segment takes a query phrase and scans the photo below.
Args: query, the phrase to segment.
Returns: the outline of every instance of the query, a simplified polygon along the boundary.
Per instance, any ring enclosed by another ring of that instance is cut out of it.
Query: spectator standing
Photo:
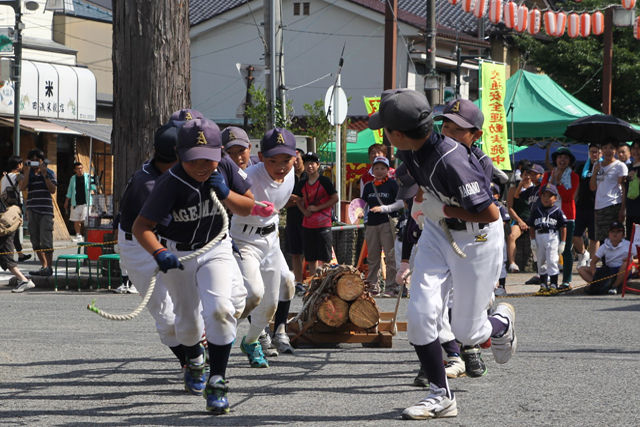
[[[598,144],[592,143],[589,146],[588,158],[586,162],[574,167],[579,177],[579,183],[576,201],[576,216],[573,241],[573,245],[578,255],[577,264],[577,268],[588,266],[591,254],[595,254],[599,244],[595,236],[595,191],[590,188],[590,182],[594,165],[599,162],[601,155],[601,151]],[[586,250],[584,246],[583,236],[586,229],[590,247]]]
[[[590,188],[596,192],[595,203],[595,218],[596,240],[603,241],[608,237],[607,234],[608,227],[614,222],[619,221],[620,215],[624,215],[624,205],[625,199],[623,183],[628,173],[628,169],[625,164],[614,157],[619,144],[614,140],[607,140],[602,147],[603,160],[595,164],[590,182]]]
[[[71,177],[64,206],[65,210],[70,210],[69,219],[73,222],[76,235],[73,241],[78,242],[83,241],[82,230],[82,224],[86,221],[88,213],[88,208],[91,204],[91,182],[90,175],[83,170],[83,165],[79,162],[74,162],[74,169],[75,175]]]
[[[638,174],[640,171],[640,140],[635,140],[630,148],[634,159],[639,159],[637,162],[630,166],[628,175],[625,181],[625,192],[626,198],[624,215],[626,219],[626,235],[627,239],[630,239],[632,234],[633,224],[640,224],[640,175]],[[622,214],[620,218],[622,220]]]
[[[52,276],[54,215],[52,195],[56,193],[57,183],[55,172],[46,166],[44,152],[39,149],[32,149],[27,156],[28,161],[23,168],[24,177],[20,184],[20,191],[28,190],[27,204],[28,228],[32,245],[38,257],[42,267],[38,270],[29,274],[39,276]]]
[[[562,273],[563,273],[562,281],[557,290],[564,291],[571,289],[572,271],[573,265],[572,242],[575,225],[576,211],[575,197],[579,184],[579,177],[571,168],[575,161],[575,157],[567,147],[560,147],[552,155],[552,163],[554,167],[550,172],[545,173],[541,184],[543,188],[548,183],[552,184],[556,188],[558,193],[555,205],[560,208],[566,217],[566,244],[561,252],[563,263]]]
[[[19,156],[13,156],[9,157],[8,164],[9,172],[4,175],[0,181],[1,190],[0,191],[1,196],[7,205],[19,205],[22,210],[23,208],[23,197],[19,187],[20,182],[23,178],[22,170],[24,165],[23,159]],[[22,254],[22,243],[20,237],[20,229],[14,234],[13,245],[18,254],[18,262],[25,262],[33,256],[29,254],[26,255]]]
[[[305,170],[308,175],[308,179],[300,181],[294,192],[298,197],[297,203],[304,216],[303,220],[304,250],[304,257],[308,264],[310,274],[314,275],[319,261],[329,263],[332,258],[332,235],[331,231],[332,219],[332,213],[331,209],[339,200],[335,187],[328,177],[319,174],[319,158],[316,153],[308,152],[302,158]]]
[[[368,150],[368,155],[371,164],[378,157],[387,157],[387,147],[382,144],[372,144]],[[362,197],[364,190],[364,186],[369,182],[373,181],[375,178],[371,167],[362,177],[360,180],[360,197]],[[395,176],[395,169],[389,167],[388,177],[393,179]]]
[[[617,159],[619,160],[629,167],[633,164],[634,161],[631,156],[632,156],[629,145],[625,143],[621,143],[618,148],[616,154]]]

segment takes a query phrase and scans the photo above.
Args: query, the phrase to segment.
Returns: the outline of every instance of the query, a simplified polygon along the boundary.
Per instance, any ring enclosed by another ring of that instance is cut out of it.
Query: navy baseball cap
[[[209,119],[196,119],[185,122],[178,132],[177,150],[180,157],[181,161],[191,161],[199,159],[203,159],[220,162],[221,156],[221,134],[218,125]]]
[[[275,128],[266,132],[260,143],[260,150],[264,157],[273,157],[279,154],[287,154],[294,157],[297,156],[295,136],[288,130],[281,128]]]
[[[441,114],[435,117],[434,120],[439,120],[448,119],[455,123],[462,128],[468,129],[473,128],[481,130],[484,122],[484,116],[481,110],[471,101],[464,99],[456,99],[448,103]]]
[[[248,136],[244,130],[238,127],[231,126],[224,129],[221,133],[222,144],[225,151],[231,147],[236,146],[241,146],[245,148],[249,148],[250,144]]]
[[[494,194],[501,195],[501,191],[499,186],[493,182],[490,185],[492,190]]]
[[[203,115],[198,110],[188,109],[182,109],[175,112],[171,114],[170,120],[175,121],[185,121],[197,119],[204,119]]]
[[[403,163],[398,166],[395,173],[396,179],[398,183],[398,192],[396,198],[398,200],[404,200],[412,198],[417,194],[418,190],[418,186],[415,181],[410,175],[406,165],[407,164]]]
[[[402,131],[406,131],[418,128],[432,120],[432,109],[424,94],[410,89],[403,88],[384,91],[381,95],[379,110],[369,117],[368,126],[373,130],[384,128]],[[427,112],[427,116],[422,114]]]
[[[155,151],[168,160],[171,159],[176,160],[177,158],[175,149],[177,144],[179,130],[184,122],[174,121],[170,121],[158,129],[157,129],[154,135],[154,147]]]
[[[528,171],[532,171],[538,174],[544,174],[545,172],[541,165],[536,164],[532,164],[527,170]]]
[[[556,196],[558,196],[558,192],[556,186],[552,184],[547,183],[541,188],[540,193],[541,194],[544,192],[548,192]]]
[[[380,156],[375,158],[372,164],[372,166],[378,163],[383,163],[388,168],[390,167],[389,162],[389,161],[386,157]]]
[[[319,163],[319,157],[316,153],[312,152],[308,152],[302,155],[302,159],[303,163],[309,161],[315,161],[313,162]]]
[[[617,230],[624,230],[624,225],[621,223],[617,221],[615,221],[609,226],[608,231]]]

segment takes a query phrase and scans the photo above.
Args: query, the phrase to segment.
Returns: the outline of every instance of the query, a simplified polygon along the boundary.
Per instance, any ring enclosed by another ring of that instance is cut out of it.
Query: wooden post
[[[612,67],[613,45],[613,8],[611,6],[605,10],[604,33],[604,46],[603,69],[603,73],[602,110],[603,114],[611,115],[612,93]]]

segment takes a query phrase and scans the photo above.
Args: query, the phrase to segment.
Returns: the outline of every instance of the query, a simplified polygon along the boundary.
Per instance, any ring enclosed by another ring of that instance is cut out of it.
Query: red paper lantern
[[[497,24],[502,21],[503,11],[503,0],[490,0],[489,19],[493,24]]]
[[[640,17],[638,17],[635,22],[633,32],[635,38],[639,40],[640,40]]]
[[[548,11],[543,14],[544,20],[545,32],[550,36],[554,36],[556,31],[556,15],[553,11]]]
[[[541,11],[536,8],[529,12],[528,23],[528,32],[533,35],[538,34],[540,30],[541,20]]]
[[[510,29],[515,28],[517,21],[517,11],[518,7],[515,2],[509,1],[504,6],[504,14],[503,14],[505,26]]]
[[[622,0],[622,5],[625,9],[630,10],[634,9],[636,4],[636,0]]]
[[[459,2],[459,0],[447,0],[449,4],[453,5],[457,5]]]
[[[604,33],[604,15],[602,12],[598,11],[591,15],[591,21],[592,19],[591,25],[593,34],[598,36]]]
[[[464,11],[469,13],[473,11],[476,0],[462,0],[461,4]]]
[[[528,9],[525,5],[521,5],[517,11],[517,16],[515,30],[521,33],[527,30],[528,24]]]
[[[587,37],[590,35],[591,31],[591,18],[590,14],[586,13],[584,13],[580,15],[580,27],[579,32],[581,37]]]
[[[487,12],[489,0],[476,0],[473,11],[474,16],[477,18],[483,18]]]
[[[570,38],[576,38],[579,34],[580,36],[580,17],[581,16],[576,13],[571,13],[568,17],[568,28],[567,32]]]
[[[567,25],[567,15],[563,12],[558,12],[556,15],[556,30],[554,36],[559,37],[560,37],[565,34],[564,33]]]

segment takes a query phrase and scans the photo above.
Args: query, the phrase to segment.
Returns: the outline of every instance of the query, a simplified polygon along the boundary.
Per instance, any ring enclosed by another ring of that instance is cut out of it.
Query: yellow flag
[[[379,106],[380,102],[380,97],[364,97],[365,105],[369,116],[378,111]],[[376,144],[383,144],[383,129],[379,129],[377,130],[373,130],[372,129]]]
[[[481,106],[484,117],[483,134],[482,138],[484,152],[490,157],[497,168],[503,170],[511,170],[511,167],[508,148],[508,137],[506,116],[504,105],[504,101],[506,86],[506,80],[505,65],[483,62],[481,66],[482,91]]]

